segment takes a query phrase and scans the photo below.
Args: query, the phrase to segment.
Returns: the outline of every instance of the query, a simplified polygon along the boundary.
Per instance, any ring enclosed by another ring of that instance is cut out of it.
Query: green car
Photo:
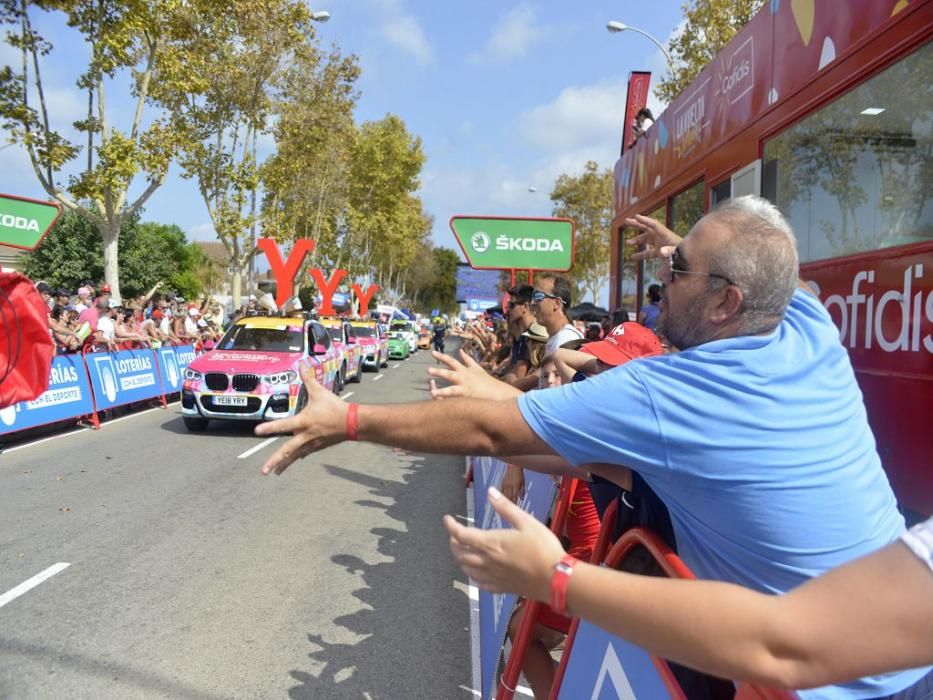
[[[388,357],[391,359],[399,359],[404,360],[408,358],[410,354],[410,345],[407,339],[400,333],[391,331],[388,335]]]

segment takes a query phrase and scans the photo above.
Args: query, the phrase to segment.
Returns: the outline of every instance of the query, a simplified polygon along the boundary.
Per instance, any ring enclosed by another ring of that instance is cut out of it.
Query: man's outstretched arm
[[[387,405],[362,405],[358,406],[356,426],[357,439],[421,452],[484,455],[530,454],[554,454],[553,450],[531,430],[519,411],[516,400],[492,401],[477,399],[455,399],[449,400]],[[261,424],[256,428],[256,435],[271,435],[291,432],[294,436],[271,456],[262,469],[263,473],[281,473],[296,460],[347,439],[347,421],[350,405],[319,385],[308,368],[302,368],[302,377],[308,392],[308,405],[294,417]]]

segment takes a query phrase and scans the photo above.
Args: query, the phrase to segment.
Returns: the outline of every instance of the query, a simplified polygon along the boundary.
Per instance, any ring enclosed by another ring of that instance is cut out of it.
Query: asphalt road
[[[279,477],[262,477],[258,469],[276,442],[243,459],[237,457],[264,441],[253,436],[249,424],[214,424],[205,435],[186,433],[177,403],[50,441],[4,451],[0,464],[0,698],[389,698],[468,698],[470,681],[469,608],[464,578],[453,566],[440,520],[444,513],[464,514],[463,458],[418,455],[366,444],[344,444],[303,460]],[[365,374],[362,383],[347,386],[353,401],[380,403],[426,399],[425,369],[433,360],[423,351],[400,366]],[[4,605],[3,595],[59,562],[70,565]]]

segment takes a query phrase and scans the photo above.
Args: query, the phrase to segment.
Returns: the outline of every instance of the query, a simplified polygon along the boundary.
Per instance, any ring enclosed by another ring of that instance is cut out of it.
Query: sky
[[[587,3],[407,0],[322,0],[311,9],[329,11],[331,20],[318,26],[318,38],[324,46],[335,44],[344,52],[357,54],[362,70],[357,121],[379,120],[389,113],[402,117],[411,133],[421,137],[427,158],[419,192],[426,211],[434,217],[434,244],[460,250],[447,223],[452,215],[550,216],[552,207],[548,195],[558,175],[579,173],[588,159],[611,168],[619,153],[627,76],[631,70],[650,70],[656,82],[667,63],[652,41],[634,32],[609,34],[605,22],[616,19],[647,32],[665,44],[682,19],[681,0],[630,3],[593,0]],[[53,16],[41,15],[33,21],[56,47],[41,65],[53,124],[68,135],[70,123],[85,116],[87,101],[74,85],[77,71],[86,65],[88,50],[78,35]],[[207,211],[194,182],[181,178],[178,165],[173,165],[166,183],[147,201],[143,220],[178,224],[192,240],[216,240]],[[0,149],[0,192],[46,200],[24,152],[17,145]],[[114,125],[128,132],[134,108],[124,85],[110,85],[108,96]],[[19,55],[4,43],[0,51],[3,64],[19,65]],[[274,144],[266,138],[259,156],[268,155]],[[146,183],[139,177],[130,194],[139,193]],[[648,103],[656,115],[660,105],[654,96]]]

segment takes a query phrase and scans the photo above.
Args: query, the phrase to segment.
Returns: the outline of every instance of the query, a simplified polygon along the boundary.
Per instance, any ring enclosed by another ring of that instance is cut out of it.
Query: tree
[[[248,3],[234,3],[223,12],[198,18],[198,31],[189,38],[195,55],[210,56],[210,64],[200,67],[211,77],[199,98],[188,104],[182,124],[186,134],[180,160],[186,177],[195,178],[216,233],[229,255],[229,264],[234,270],[232,293],[234,304],[239,304],[242,275],[255,254],[255,246],[246,236],[257,222],[256,195],[259,184],[259,166],[257,162],[257,138],[268,131],[274,104],[274,84],[284,67],[298,56],[306,65],[316,59],[311,40],[313,33],[311,14],[306,5],[298,0],[261,0]]]
[[[358,95],[355,86],[360,70],[355,56],[344,57],[334,48],[326,58],[310,60],[301,55],[284,72],[275,109],[276,118],[274,129],[276,153],[263,164],[261,171],[264,193],[260,222],[263,236],[281,241],[311,239],[316,241],[316,248],[306,259],[296,279],[296,289],[300,291],[308,269],[319,266],[319,259],[336,259],[339,248],[338,236],[348,208],[350,162],[357,134],[353,113]]]
[[[661,79],[655,88],[655,93],[663,102],[670,103],[688,87],[706,65],[710,63],[716,55],[751,19],[763,5],[765,0],[690,0],[682,5],[685,19],[684,30],[669,41],[668,50],[674,63],[674,69]]]
[[[186,69],[197,62],[180,39],[190,32],[190,16],[221,13],[221,3],[205,0],[178,3],[167,0],[97,0],[46,2],[3,0],[0,10],[3,22],[14,27],[5,40],[21,53],[20,68],[5,66],[0,73],[0,116],[12,141],[25,147],[40,184],[50,196],[94,226],[103,242],[104,276],[117,299],[121,298],[118,259],[119,237],[124,224],[134,218],[151,195],[163,183],[179,142],[177,131],[163,113],[144,126],[143,113],[156,88],[164,94],[189,94],[201,88],[199,73]],[[75,144],[50,126],[52,120],[41,73],[41,60],[51,53],[54,47],[33,28],[33,16],[42,11],[61,12],[89,46],[89,62],[77,80],[77,88],[88,93],[87,117],[73,126],[88,139],[86,146]],[[109,87],[127,81],[136,104],[128,130],[122,131],[111,122],[107,98]],[[130,188],[139,175],[146,177],[146,187],[131,203],[128,198]],[[81,171],[62,183],[62,172],[67,166]],[[83,147],[86,159],[81,166],[76,165]]]
[[[550,197],[554,203],[553,216],[573,219],[576,225],[574,268],[570,275],[583,293],[589,292],[595,304],[599,304],[599,296],[609,277],[610,228],[612,219],[612,172],[608,169],[600,171],[596,162],[588,161],[584,167],[584,171],[580,176],[561,175],[556,181]]]
[[[192,243],[188,243],[183,232],[178,226],[155,223],[139,223],[136,218],[124,222],[119,238],[119,254],[126,297],[130,297],[145,293],[158,281],[164,282],[165,288],[193,298],[202,291],[201,279],[197,271],[203,263],[203,253]],[[25,267],[27,275],[36,280],[44,280],[54,287],[64,287],[72,292],[86,280],[102,280],[104,268],[103,252],[98,244],[100,235],[93,225],[75,211],[66,211],[38,249],[26,256]]]
[[[443,313],[455,313],[458,308],[456,297],[456,275],[459,256],[455,251],[447,248],[439,247],[431,249],[431,257],[433,272],[432,279],[421,291],[421,308],[428,312],[436,308]]]

